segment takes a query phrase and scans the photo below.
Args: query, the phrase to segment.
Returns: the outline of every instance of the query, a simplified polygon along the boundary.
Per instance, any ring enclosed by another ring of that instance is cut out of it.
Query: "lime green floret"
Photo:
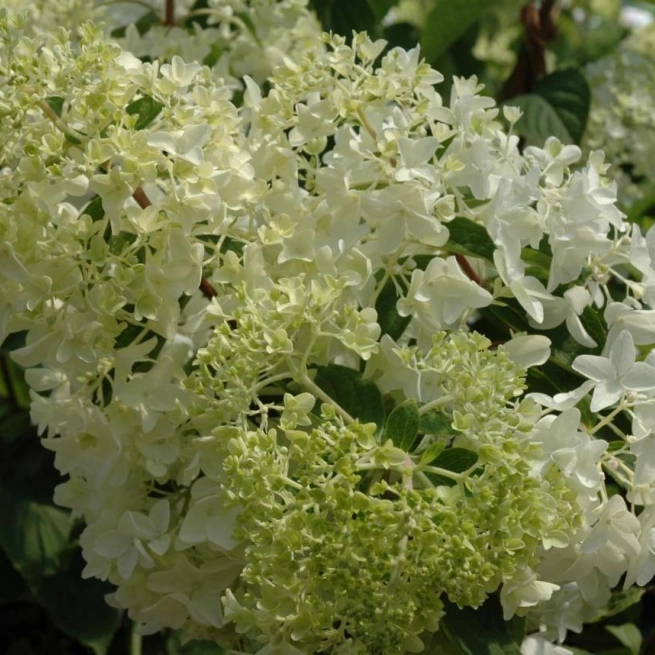
[[[421,632],[437,630],[445,597],[461,606],[478,606],[519,570],[538,564],[541,540],[554,533],[570,533],[579,519],[574,494],[553,467],[546,479],[530,475],[534,448],[525,437],[535,421],[529,402],[519,405],[509,400],[523,389],[522,374],[502,350],[490,352],[486,338],[462,334],[436,335],[433,349],[425,355],[409,348],[427,369],[443,373],[442,389],[454,398],[443,410],[451,422],[457,446],[475,452],[478,462],[463,474],[452,474],[452,486],[432,482],[422,470],[421,456],[404,453],[383,438],[375,438],[376,425],[344,424],[327,404],[311,429],[244,430],[228,443],[225,470],[229,495],[243,507],[236,536],[245,542],[245,566],[238,586],[225,597],[226,616],[236,622],[238,631],[257,635],[262,643],[292,644],[303,652],[403,653],[421,649]]]

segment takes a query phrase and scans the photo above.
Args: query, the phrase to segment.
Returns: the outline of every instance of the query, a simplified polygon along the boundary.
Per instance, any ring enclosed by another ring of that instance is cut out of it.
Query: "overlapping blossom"
[[[26,6],[21,1],[9,0],[2,5],[17,11],[26,11],[29,17],[25,30],[32,34],[45,33],[65,26],[75,38],[78,28],[86,21],[92,19],[103,24],[105,35],[112,35],[123,48],[140,58],[170,62],[174,56],[181,56],[186,62],[199,61],[211,67],[219,79],[234,88],[240,88],[242,76],[249,75],[261,85],[286,56],[296,60],[311,50],[322,50],[320,23],[307,6],[307,0],[211,0],[199,3],[192,0],[176,0],[175,15],[167,18],[163,0],[134,3],[126,2],[114,3],[97,0],[37,0]]]
[[[590,149],[602,148],[612,166],[613,175],[618,181],[622,203],[627,206],[651,193],[650,185],[654,170],[652,152],[655,145],[654,137],[655,119],[651,100],[655,91],[655,76],[653,69],[654,27],[648,26],[635,31],[629,38],[624,40],[612,55],[587,65],[586,72],[592,91],[592,103],[585,135],[584,147]]]
[[[420,60],[419,50],[390,49],[359,34],[349,46],[341,37],[324,36],[325,47],[279,65],[266,93],[249,77],[241,108],[209,67],[174,56],[169,63],[142,62],[86,23],[73,46],[65,30],[29,38],[23,17],[2,12],[0,61],[0,339],[22,333],[26,342],[12,353],[32,387],[32,416],[67,479],[55,499],[88,522],[81,539],[87,575],[109,580],[117,587],[110,602],[126,609],[146,633],[170,626],[238,649],[247,635],[267,652],[415,653],[438,627],[445,599],[476,608],[498,590],[506,617],[525,612],[544,638],[561,638],[591,612],[623,574],[643,585],[653,571],[651,506],[655,500],[655,468],[649,447],[655,425],[655,361],[635,349],[653,342],[653,237],[625,224],[600,152],[579,167],[580,150],[551,139],[520,154],[516,137],[501,122],[496,108],[474,80],[456,79],[448,103],[434,89],[443,77]],[[525,367],[545,363],[549,342],[544,335],[518,335],[500,349],[468,330],[482,312],[510,311],[535,333],[564,324],[582,355],[570,364],[588,381],[562,395],[525,397]],[[343,398],[339,383],[368,394],[367,415],[358,416]],[[630,508],[620,495],[608,499],[604,470],[626,487]],[[625,434],[611,422],[621,411],[633,418],[632,434]],[[620,440],[611,447],[595,433],[610,425]],[[552,608],[559,593],[572,609],[564,620]],[[584,418],[576,405],[591,393],[594,415]],[[414,427],[392,430],[392,412]],[[642,277],[633,281],[625,269],[632,262]],[[594,327],[607,322],[607,338]]]

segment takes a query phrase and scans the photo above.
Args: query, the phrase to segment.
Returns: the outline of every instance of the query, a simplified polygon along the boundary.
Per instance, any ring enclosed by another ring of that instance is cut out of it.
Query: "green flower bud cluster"
[[[536,419],[529,401],[520,406],[511,401],[524,387],[523,374],[502,350],[491,351],[487,339],[475,334],[438,333],[432,349],[424,355],[415,347],[402,351],[421,370],[438,376],[440,390],[451,399],[439,409],[452,428],[452,446],[473,453],[474,465],[452,479],[438,480],[425,454],[437,438],[427,435],[416,454],[399,451],[373,424],[344,424],[326,404],[322,417],[312,416],[312,426],[245,430],[225,443],[225,489],[241,510],[235,535],[244,545],[245,565],[238,584],[224,597],[226,616],[236,623],[237,631],[254,635],[265,644],[292,644],[303,652],[393,653],[414,652],[422,647],[421,633],[437,629],[445,598],[462,606],[478,606],[505,582],[538,563],[541,544],[555,535],[570,535],[580,521],[573,491],[555,470],[545,479],[531,475],[532,457],[539,450],[525,439]]]

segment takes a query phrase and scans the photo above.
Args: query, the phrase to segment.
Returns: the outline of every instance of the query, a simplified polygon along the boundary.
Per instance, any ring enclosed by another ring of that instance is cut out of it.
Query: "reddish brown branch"
[[[557,28],[556,23],[559,11],[556,5],[556,0],[543,0],[539,9],[533,1],[522,8],[520,18],[524,28],[523,38],[515,67],[499,93],[497,100],[501,102],[531,92],[538,81],[547,74],[545,57],[547,43],[554,39],[557,34]]]
[[[200,284],[200,289],[203,294],[207,299],[211,299],[217,296],[217,292],[216,291],[206,278],[202,277]]]
[[[146,209],[148,207],[152,205],[152,203],[142,188],[143,187],[137,187],[137,189],[133,192],[132,197],[142,209]]]
[[[477,284],[482,287],[486,287],[486,281],[479,276],[465,257],[465,256],[459,254],[455,256],[457,261],[460,267],[469,279]]]
[[[164,26],[175,26],[175,0],[166,0],[165,11],[165,17],[163,23]]]

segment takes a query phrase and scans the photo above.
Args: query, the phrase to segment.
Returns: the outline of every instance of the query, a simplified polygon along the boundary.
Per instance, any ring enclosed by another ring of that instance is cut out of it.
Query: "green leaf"
[[[616,615],[621,613],[640,602],[643,596],[646,592],[646,589],[639,587],[631,587],[624,590],[614,590],[611,597],[607,605],[598,612],[598,613],[590,622],[595,623]]]
[[[421,41],[421,50],[423,55],[429,63],[434,63],[459,37],[463,35],[470,26],[478,20],[486,4],[483,0],[459,0],[455,3],[451,0],[432,0],[432,8],[426,16]]]
[[[441,454],[445,450],[447,443],[445,440],[440,440],[430,444],[421,454],[420,464],[424,465],[428,465],[433,463]]]
[[[471,608],[460,609],[455,605],[447,601],[444,608],[446,612],[441,624],[447,636],[459,649],[462,655],[520,655],[520,647],[525,634],[525,618],[516,616],[508,621],[504,620],[501,604],[496,596],[491,596],[481,607],[475,610]]]
[[[0,584],[0,603],[17,601],[30,598],[31,594],[28,586],[23,578],[13,566],[11,562],[0,548],[0,580],[2,580],[2,584]]]
[[[96,655],[105,655],[119,624],[121,615],[120,611],[106,604],[105,595],[113,591],[113,587],[108,583],[94,578],[84,580],[81,576],[83,562],[78,552],[67,569],[40,580],[33,587],[34,594],[46,610],[53,624],[64,633],[92,649]]]
[[[378,27],[379,22],[368,0],[350,0],[346,2],[340,2],[336,0],[312,0],[310,5],[316,13],[325,31],[331,31],[348,37],[354,32],[367,31],[373,35]]]
[[[419,432],[423,434],[428,434],[438,436],[449,436],[452,434],[451,419],[438,409],[434,409],[420,415],[420,419]]]
[[[74,145],[79,145],[83,142],[81,140],[75,137],[70,134],[66,133],[64,136],[67,141]]]
[[[643,638],[640,631],[634,624],[629,623],[621,625],[608,625],[604,627],[625,646],[629,649],[632,655],[639,655]]]
[[[581,72],[573,67],[552,73],[539,82],[532,93],[513,98],[505,104],[521,107],[524,114],[516,126],[517,131],[531,143],[541,146],[549,136],[555,136],[564,144],[578,144],[582,138],[588,117],[591,96],[589,86]]]
[[[445,450],[432,462],[432,466],[440,468],[456,473],[461,473],[474,466],[478,459],[477,455],[472,451],[461,448],[450,448]],[[449,478],[432,473],[425,473],[435,485],[455,486],[455,481]]]
[[[554,136],[567,145],[574,142],[572,136],[558,115],[556,110],[541,96],[534,94],[527,94],[512,98],[505,104],[518,107],[523,111],[523,115],[516,125],[516,131],[531,144],[542,146],[548,137]]]
[[[400,47],[406,50],[410,49],[416,45],[420,38],[421,33],[418,27],[408,22],[404,22],[393,24],[385,27],[382,35],[384,39],[388,41],[390,47]]]
[[[60,558],[68,543],[71,524],[68,512],[43,502],[36,501],[27,494],[16,488],[0,488],[0,544],[15,568],[29,580],[40,577],[54,574],[58,569]]]
[[[8,353],[16,349],[23,348],[26,344],[26,336],[29,331],[26,330],[9,333],[0,345],[0,353]]]
[[[447,223],[447,227],[450,234],[448,241],[445,248],[453,253],[482,258],[493,261],[493,255],[495,247],[491,238],[483,226],[463,217],[458,217]]]
[[[585,131],[591,100],[591,91],[583,73],[578,68],[568,68],[566,69],[558,70],[545,77],[537,83],[534,92],[546,100],[555,110],[571,136],[574,143],[579,144]]]
[[[207,29],[210,16],[205,14],[199,14],[201,15],[192,16],[188,18],[183,22],[182,26],[193,31],[194,23],[198,24],[200,28]],[[209,5],[207,0],[196,0],[189,10],[189,14],[195,11],[208,9]]]
[[[608,329],[601,313],[597,308],[589,306],[585,308],[580,316],[580,320],[583,326],[590,336],[595,340],[598,345],[597,349],[593,349],[600,351],[606,339]],[[595,354],[600,354],[598,353],[591,351]]]
[[[57,96],[52,96],[45,99],[46,102],[59,118],[62,114],[63,107],[65,100],[63,97]]]
[[[406,285],[400,277],[395,280],[388,280],[385,284],[378,296],[375,307],[378,315],[378,324],[380,325],[382,334],[388,334],[394,341],[398,340],[405,330],[411,320],[411,316],[404,317],[399,315],[396,307],[398,298],[397,286],[406,291]],[[434,256],[419,255],[413,257],[417,269],[424,270]],[[378,273],[382,276],[384,272],[380,271]],[[401,260],[402,263],[407,260]]]
[[[414,400],[406,400],[399,405],[391,412],[387,418],[385,429],[385,436],[391,439],[396,447],[409,452],[417,437],[419,428],[420,418],[418,403]]]
[[[167,652],[174,653],[177,655],[228,655],[226,651],[213,641],[201,640],[193,640],[189,642],[183,643],[183,639],[178,632],[173,632],[168,640],[168,648]]]
[[[105,213],[102,202],[102,198],[99,196],[95,196],[86,206],[83,211],[83,214],[89,215],[94,223],[104,218]]]
[[[378,323],[380,326],[382,335],[387,334],[396,342],[403,333],[411,320],[411,316],[401,317],[396,308],[398,297],[396,286],[392,280],[388,280],[380,293],[376,301],[375,307],[378,317]]]
[[[139,117],[136,122],[135,127],[136,130],[141,130],[148,126],[160,114],[163,105],[149,96],[145,96],[128,104],[125,110],[128,115],[138,114]]]
[[[211,46],[210,52],[203,58],[202,63],[204,66],[208,66],[209,68],[213,68],[216,64],[222,55],[224,50],[219,43],[213,43]]]
[[[317,374],[314,381],[318,386],[347,412],[362,423],[374,422],[378,427],[378,432],[382,431],[385,421],[385,413],[381,393],[373,381],[364,379],[358,371],[347,367],[333,364],[317,367]]]
[[[396,6],[400,0],[368,0],[368,3],[378,22],[381,22],[387,15],[392,7]]]

